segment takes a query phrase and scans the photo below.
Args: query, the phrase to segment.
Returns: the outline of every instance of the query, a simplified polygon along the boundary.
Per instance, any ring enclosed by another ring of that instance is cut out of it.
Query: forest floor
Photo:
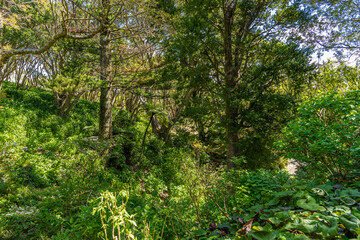
[[[1,103],[0,114],[0,239],[28,240],[33,239],[90,239],[115,239],[112,232],[114,226],[121,226],[124,231],[118,234],[123,239],[145,239],[153,240],[208,239],[360,239],[360,177],[341,183],[311,175],[305,171],[300,174],[295,174],[299,164],[293,159],[287,163],[287,171],[276,169],[239,170],[227,171],[221,168],[215,170],[210,164],[200,164],[191,147],[186,145],[186,138],[181,138],[183,146],[167,146],[152,134],[148,135],[142,160],[134,172],[130,165],[138,162],[138,156],[147,122],[140,119],[132,123],[122,114],[113,122],[117,134],[110,154],[103,156],[110,144],[96,141],[98,104],[80,100],[67,117],[57,116],[52,93],[39,89],[20,90],[11,84],[4,84],[7,96]]]

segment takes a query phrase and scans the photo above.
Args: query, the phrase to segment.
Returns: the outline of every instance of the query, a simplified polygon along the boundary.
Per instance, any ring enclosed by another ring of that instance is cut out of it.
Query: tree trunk
[[[68,115],[69,113],[73,108],[79,100],[80,98],[83,94],[83,92],[79,92],[71,103],[67,108],[65,112],[64,111],[64,115]]]
[[[227,165],[228,169],[232,168],[236,167],[235,166],[232,160],[233,158],[238,156],[239,155],[238,142],[239,144],[238,130],[237,126],[231,123],[236,118],[231,116],[231,109],[229,112],[228,105],[226,110],[228,122],[229,120],[228,126],[226,126],[227,146]]]
[[[233,168],[234,166],[232,159],[233,157],[237,157],[239,152],[238,149],[238,145],[239,139],[238,135],[237,112],[237,106],[234,106],[234,91],[236,84],[236,69],[233,62],[232,37],[233,17],[234,11],[233,7],[229,6],[225,6],[223,10],[224,18],[224,25],[223,44],[225,56],[225,63],[224,67],[225,75],[225,92],[224,96],[225,104],[225,123],[227,142],[227,168]]]
[[[107,26],[102,29],[100,36],[100,80],[102,83],[100,98],[100,105],[99,128],[99,139],[102,140],[110,139],[112,136],[112,94],[110,77],[111,67],[110,63],[111,53],[111,49],[110,38],[111,33],[110,28]],[[104,0],[103,2],[109,2]]]
[[[110,87],[102,87],[101,89],[100,102],[100,111],[99,132],[99,139],[102,140],[110,139],[112,136],[112,106],[111,102],[112,98],[112,92]]]
[[[66,110],[70,104],[72,99],[74,95],[74,93],[68,93],[66,94],[65,92],[64,97],[62,100],[59,110],[58,108],[59,112],[59,115],[62,116],[66,115],[64,114]]]
[[[160,123],[156,117],[154,115],[151,122],[151,124],[153,133],[160,139],[164,141],[165,143],[169,143],[169,140],[170,130],[172,126],[172,125],[168,126],[168,127]]]

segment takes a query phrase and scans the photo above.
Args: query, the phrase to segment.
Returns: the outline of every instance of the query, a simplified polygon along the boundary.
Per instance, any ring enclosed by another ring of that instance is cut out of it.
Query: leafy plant
[[[352,176],[354,172],[360,168],[360,120],[360,91],[350,91],[343,94],[335,92],[329,93],[304,102],[298,110],[298,117],[295,121],[291,122],[285,130],[282,140],[277,144],[285,153],[288,158],[294,158],[308,169],[318,170],[320,174],[326,172],[334,178],[344,180]]]
[[[337,236],[355,237],[358,236],[359,221],[357,207],[348,207],[341,205],[342,203],[337,201],[336,192],[340,192],[335,188],[329,188],[329,185],[320,185],[315,188],[310,185],[303,185],[298,182],[293,184],[286,185],[284,191],[279,192],[274,194],[274,199],[263,205],[261,204],[251,208],[251,211],[240,218],[246,220],[243,225],[250,224],[248,231],[238,232],[239,237],[251,236],[256,239],[274,239],[286,236],[290,239],[289,234],[293,233],[297,234],[290,238],[298,236],[301,239],[311,239],[315,238],[328,239],[332,239]],[[339,191],[344,193],[355,190],[350,188]],[[355,202],[359,200],[359,197],[353,199]],[[328,188],[328,191],[323,190]]]
[[[55,98],[55,103],[61,117],[62,116],[67,115],[73,108],[85,91],[87,91],[91,88],[92,80],[90,76],[83,74],[79,74],[75,77],[68,77],[61,75],[57,75],[53,80],[45,79],[43,80],[42,85],[52,90],[54,94]]]
[[[99,213],[104,233],[103,239],[108,240],[110,235],[113,239],[135,239],[134,232],[133,228],[137,226],[136,222],[133,219],[134,216],[129,214],[126,210],[126,206],[129,198],[128,193],[122,190],[118,195],[108,191],[104,191],[97,200],[100,200],[98,206],[93,209],[93,214]],[[107,231],[110,227],[111,232]],[[119,200],[122,202],[119,204]]]

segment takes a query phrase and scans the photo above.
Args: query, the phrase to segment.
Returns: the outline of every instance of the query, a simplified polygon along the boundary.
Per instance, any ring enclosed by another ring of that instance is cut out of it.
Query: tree
[[[71,25],[73,25],[75,21],[78,21],[78,19],[72,19],[70,16],[69,7],[64,0],[61,5],[55,2],[53,8],[61,7],[62,16],[54,21],[55,29],[60,29],[59,33],[56,33],[51,37],[43,42],[40,47],[35,46],[27,47],[32,44],[26,40],[28,39],[22,39],[23,43],[20,45],[25,45],[25,48],[14,48],[9,44],[4,45],[3,42],[6,41],[6,32],[8,31],[12,31],[13,28],[20,32],[29,30],[29,24],[25,25],[24,27],[17,23],[12,23],[17,20],[21,22],[28,18],[25,17],[29,8],[35,12],[39,10],[44,10],[48,14],[47,12],[52,11],[49,8],[49,4],[39,4],[39,2],[36,2],[25,8],[25,10],[19,13],[15,13],[19,7],[11,8],[8,12],[6,19],[2,19],[3,22],[0,35],[2,39],[1,43],[0,56],[0,68],[8,61],[10,57],[18,55],[22,55],[33,54],[38,55],[50,49],[58,40],[66,38],[73,39],[78,39],[78,40],[91,38],[101,31],[103,25],[101,24],[94,28],[87,31],[87,34],[78,34],[77,35],[78,31],[70,31],[74,29]],[[94,19],[86,19],[86,21],[91,21]],[[18,15],[22,16],[18,20]],[[42,23],[36,22],[41,26]],[[9,25],[10,30],[8,28],[8,21]],[[57,24],[58,21],[61,24]],[[32,19],[28,20],[31,22]],[[7,19],[11,19],[11,21]]]
[[[128,43],[125,48],[130,49],[130,57],[125,58],[132,58],[142,52],[147,52],[147,50],[139,46],[133,47],[134,39],[139,38],[149,37],[153,30],[152,28],[146,27],[147,23],[151,26],[152,16],[147,12],[150,8],[151,4],[146,2],[128,1],[127,2],[119,1],[110,2],[109,0],[102,0],[102,6],[109,6],[103,8],[102,19],[104,26],[100,33],[100,79],[101,83],[100,110],[99,137],[101,139],[108,139],[112,137],[112,123],[113,93],[112,88],[119,84],[114,81],[115,75],[114,71],[111,70],[112,66],[111,64],[113,57],[117,52],[122,52],[115,48],[117,47],[112,48],[111,45],[121,39]],[[124,47],[122,41],[120,41],[120,48]],[[123,64],[123,60],[121,60],[119,64]]]
[[[179,7],[176,25],[177,31],[168,42],[179,63],[189,61],[194,74],[207,74],[207,78],[201,77],[195,81],[204,81],[215,86],[213,90],[224,110],[221,113],[221,120],[226,131],[227,159],[228,167],[233,167],[232,159],[238,157],[242,154],[240,150],[241,138],[247,135],[246,131],[261,133],[264,129],[258,128],[256,131],[256,125],[261,126],[260,122],[256,120],[255,113],[261,119],[266,119],[270,121],[267,126],[274,126],[276,120],[287,108],[277,110],[278,115],[271,118],[266,113],[274,109],[270,107],[284,101],[288,101],[305,78],[304,73],[310,70],[308,58],[310,51],[300,48],[296,41],[297,31],[304,29],[310,17],[306,10],[302,10],[299,2],[290,3],[286,1],[263,0],[241,1],[224,1],[207,0],[200,4],[196,1],[177,2]],[[286,93],[279,91],[284,82],[289,82],[292,90]],[[269,100],[274,101],[265,107]],[[290,96],[286,100],[285,95]],[[242,133],[243,129],[249,129]],[[279,127],[275,128],[279,131]]]
[[[141,33],[145,34],[143,25],[139,25],[137,19],[141,16],[147,13],[143,10],[151,3],[146,3],[134,1],[119,1],[101,0],[87,1],[69,0],[67,1],[62,1],[61,4],[56,2],[42,5],[36,3],[30,6],[30,9],[44,9],[52,13],[53,25],[50,25],[51,31],[47,31],[53,36],[41,43],[39,47],[27,48],[16,48],[14,49],[10,46],[2,47],[0,54],[0,68],[4,65],[10,57],[17,55],[34,54],[41,54],[49,50],[55,43],[61,39],[88,39],[93,37],[99,33],[99,49],[98,53],[99,57],[100,100],[99,134],[99,138],[103,140],[111,138],[112,132],[112,107],[113,98],[112,94],[113,80],[113,75],[111,71],[111,66],[112,50],[111,43],[118,38],[124,38]],[[15,14],[10,8],[9,14]],[[32,45],[26,42],[25,46]],[[145,20],[142,24],[146,23]]]
[[[67,115],[72,109],[84,93],[95,88],[95,79],[97,75],[91,71],[91,67],[88,62],[94,58],[89,53],[90,48],[94,48],[94,42],[90,40],[87,41],[85,45],[81,42],[71,39],[62,39],[64,40],[59,40],[54,48],[41,55],[43,69],[46,73],[46,77],[43,78],[42,85],[47,88],[53,91],[55,99],[55,104],[58,110],[60,116]]]
[[[102,82],[100,99],[100,106],[99,129],[99,136],[100,140],[109,139],[112,137],[112,107],[111,75],[110,77],[111,69],[110,61],[111,57],[111,20],[109,16],[111,7],[110,6],[110,0],[102,0],[101,3],[104,8],[102,10],[102,19],[104,26],[100,33],[99,45],[100,65],[100,81]],[[120,12],[121,8],[124,6],[120,6]],[[114,19],[118,17],[115,15]]]

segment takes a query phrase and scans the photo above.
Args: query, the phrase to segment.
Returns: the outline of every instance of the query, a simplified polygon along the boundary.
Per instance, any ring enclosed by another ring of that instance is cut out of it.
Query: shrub
[[[307,166],[307,169],[319,170],[320,173],[328,172],[333,177],[340,179],[344,179],[350,176],[354,169],[359,169],[360,165],[360,149],[359,145],[360,127],[360,91],[351,91],[344,93],[332,92],[307,101],[302,104],[298,110],[298,116],[296,120],[290,123],[283,133],[284,133],[282,140],[278,142],[278,146],[285,151],[288,158],[293,158]]]

